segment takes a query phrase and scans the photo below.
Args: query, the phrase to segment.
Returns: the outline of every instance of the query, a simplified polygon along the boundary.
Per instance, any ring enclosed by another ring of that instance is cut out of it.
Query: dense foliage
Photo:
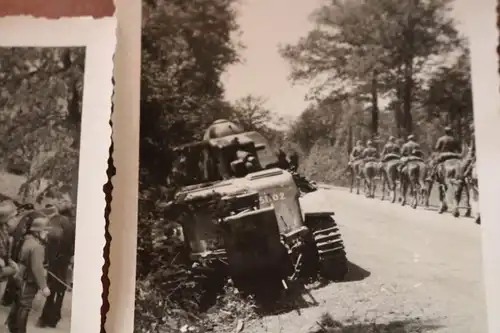
[[[0,145],[0,152],[3,156],[2,165],[2,173],[13,173],[24,176],[26,180],[21,187],[19,195],[21,200],[33,200],[45,187],[50,186],[52,192],[63,189],[67,192],[77,181],[78,157],[82,103],[85,48],[48,48],[14,47],[12,48],[0,48],[0,79],[3,83],[0,89],[0,129],[3,139]]]
[[[271,139],[279,138],[279,133],[268,126],[267,122],[273,118],[258,96],[245,96],[233,105],[224,100],[224,91],[221,81],[221,76],[228,66],[239,61],[238,52],[242,46],[233,40],[232,36],[237,30],[235,0],[196,0],[192,1],[168,0],[144,0],[143,7],[141,86],[140,186],[137,284],[136,313],[136,332],[165,332],[173,329],[165,322],[158,324],[158,311],[165,312],[165,307],[177,314],[177,319],[196,308],[179,301],[169,287],[160,283],[157,277],[167,275],[177,268],[175,247],[165,236],[165,231],[175,221],[166,221],[163,213],[155,204],[164,198],[167,172],[171,162],[169,152],[172,147],[201,139],[206,128],[216,119],[223,118],[237,122],[249,130],[257,129],[266,131]],[[183,298],[196,300],[196,289],[185,285]],[[192,318],[184,322],[193,322]]]

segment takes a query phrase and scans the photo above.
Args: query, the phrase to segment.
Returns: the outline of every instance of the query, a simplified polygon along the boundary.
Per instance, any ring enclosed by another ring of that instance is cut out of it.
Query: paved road
[[[35,327],[36,320],[37,320],[41,312],[43,304],[43,298],[41,295],[37,295],[37,297],[34,303],[34,307],[29,319],[28,328],[28,333],[70,333],[71,305],[71,293],[67,293],[63,302],[62,319],[56,328],[39,328]],[[4,333],[9,332],[4,324],[8,315],[10,308],[6,307],[0,305],[0,333]]]
[[[345,328],[339,332],[351,333],[358,332],[422,332],[479,333],[486,332],[486,314],[482,280],[482,266],[480,240],[480,227],[469,218],[454,219],[450,214],[439,215],[434,211],[411,208],[354,195],[345,190],[322,190],[304,197],[304,206],[307,211],[322,208],[333,208],[336,213],[336,219],[341,228],[352,267],[348,282],[333,284],[311,291],[319,304],[288,313],[267,317],[258,323],[247,328],[244,332],[284,332],[289,333],[308,332],[323,313],[328,312],[335,319],[344,323]]]

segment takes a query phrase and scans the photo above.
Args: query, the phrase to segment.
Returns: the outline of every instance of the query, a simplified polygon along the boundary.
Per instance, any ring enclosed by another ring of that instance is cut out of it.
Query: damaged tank
[[[260,133],[253,131],[247,132],[235,124],[226,120],[220,120],[213,123],[206,131],[202,141],[174,148],[175,161],[168,183],[178,185],[165,213],[171,219],[176,219],[182,226],[185,243],[192,261],[217,262],[238,287],[252,288],[261,283],[261,279],[279,281],[285,288],[289,280],[302,279],[315,279],[321,276],[330,280],[339,281],[344,279],[348,269],[345,249],[338,226],[333,218],[334,212],[329,211],[302,213],[299,198],[302,194],[291,172],[278,168],[278,160],[268,142]]]

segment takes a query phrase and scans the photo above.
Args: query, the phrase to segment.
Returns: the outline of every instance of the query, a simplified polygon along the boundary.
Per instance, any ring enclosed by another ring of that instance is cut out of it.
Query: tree
[[[22,48],[0,48],[0,79],[5,83],[0,90],[0,131],[5,139],[0,144],[0,150],[4,157],[4,166],[8,171],[24,174],[28,181],[21,187],[21,194],[24,198],[33,196],[43,180],[49,185],[54,184],[60,187],[76,183],[74,168],[78,169],[78,165],[84,66],[85,48]]]
[[[232,40],[231,35],[238,27],[235,20],[236,16],[232,0],[194,0],[189,2],[178,0],[143,0],[142,39],[140,142],[140,183],[138,263],[138,274],[142,279],[148,270],[149,258],[159,255],[151,248],[154,241],[154,230],[164,224],[161,216],[155,215],[155,202],[165,197],[161,186],[166,184],[166,179],[173,161],[170,154],[171,147],[202,139],[205,128],[217,118],[231,119],[234,112],[232,105],[223,99],[224,92],[220,77],[227,66],[238,61],[238,45]]]
[[[470,57],[468,48],[464,47],[461,53],[454,62],[450,65],[439,67],[432,76],[428,83],[427,88],[423,94],[423,106],[427,110],[429,118],[438,118],[444,123],[450,124],[454,128],[455,132],[459,137],[464,138],[469,142],[470,136],[469,124],[473,122],[473,111],[471,78]]]
[[[315,81],[322,79],[313,89],[312,94],[319,97],[321,92],[341,98],[348,96],[364,99],[368,98],[371,103],[372,123],[372,133],[376,134],[378,130],[378,96],[383,95],[391,97],[399,102],[400,108],[395,108],[395,119],[397,127],[402,131],[412,132],[411,110],[419,83],[418,76],[425,66],[436,60],[435,55],[441,55],[449,51],[460,42],[452,21],[447,14],[450,9],[450,0],[423,1],[413,0],[411,2],[394,0],[368,1],[335,0],[317,10],[312,16],[317,26],[305,37],[301,38],[297,44],[284,46],[280,53],[292,64],[291,81]]]
[[[302,150],[309,152],[316,143],[321,142],[332,147],[337,146],[340,150],[349,152],[351,141],[358,139],[364,139],[371,136],[369,119],[366,118],[366,108],[355,99],[343,101],[339,101],[335,99],[325,99],[314,105],[310,105],[299,117],[293,124],[288,134],[289,138],[299,144]]]
[[[179,0],[147,0],[143,4],[142,54],[141,77],[141,131],[140,144],[141,176],[153,177],[147,183],[162,183],[169,163],[167,151],[168,147],[200,139],[205,128],[216,118],[230,118],[232,111],[231,105],[223,100],[223,88],[219,77],[227,66],[238,61],[237,51],[239,46],[231,38],[231,33],[238,28],[235,19],[235,13],[232,0],[196,0],[187,2]]]
[[[284,132],[287,128],[285,118],[275,113],[265,106],[267,99],[263,96],[257,96],[249,94],[235,101],[232,106],[233,110],[231,119],[247,131],[256,131],[263,135],[269,142],[271,146],[275,148],[282,147],[284,144]]]
[[[265,107],[266,99],[261,96],[256,96],[249,94],[237,100],[234,104],[234,120],[246,130],[249,131],[254,130],[258,130],[264,126],[267,126],[272,119],[271,111]]]

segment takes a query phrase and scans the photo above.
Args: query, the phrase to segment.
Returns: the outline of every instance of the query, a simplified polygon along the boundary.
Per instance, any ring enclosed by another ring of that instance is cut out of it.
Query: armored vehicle
[[[166,214],[177,214],[180,218],[186,245],[190,251],[192,260],[217,260],[227,263],[227,272],[236,284],[247,286],[263,279],[280,280],[285,286],[289,279],[318,277],[318,273],[331,280],[342,280],[347,272],[347,260],[343,242],[337,225],[333,218],[334,213],[330,211],[303,213],[299,200],[301,194],[291,173],[277,167],[277,158],[266,139],[257,132],[245,132],[238,125],[221,119],[208,128],[202,141],[174,148],[175,159],[169,184],[182,184],[177,189],[170,207],[177,207]]]

